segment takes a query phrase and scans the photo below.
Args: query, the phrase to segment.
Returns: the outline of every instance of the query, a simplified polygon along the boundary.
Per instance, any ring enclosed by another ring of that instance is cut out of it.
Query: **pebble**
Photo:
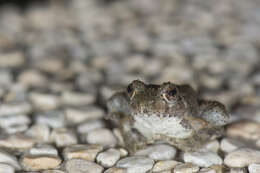
[[[108,169],[103,173],[127,173],[126,169],[113,167]]]
[[[6,148],[10,150],[23,151],[27,150],[27,149],[31,148],[35,145],[36,141],[31,138],[30,138],[22,135],[16,134],[18,135],[14,135],[0,139],[0,147]]]
[[[2,103],[0,106],[0,116],[7,115],[24,114],[26,115],[27,114],[31,113],[32,109],[32,107],[30,103],[23,101],[19,101],[21,102],[14,102],[6,103]]]
[[[51,141],[53,141],[56,145],[58,147],[65,147],[70,145],[77,144],[78,141],[77,138],[76,134],[72,131],[68,129],[64,128],[58,128],[54,129],[51,133],[50,137]]]
[[[87,122],[81,123],[81,124],[77,126],[77,132],[83,134],[85,134],[93,130],[99,129],[100,128],[104,128],[105,126],[105,122],[99,119],[95,120],[88,120]]]
[[[66,173],[64,171],[58,170],[45,170],[40,173]]]
[[[194,173],[199,171],[199,166],[195,165],[191,163],[183,163],[185,164],[180,164],[175,167],[174,169],[174,173]]]
[[[217,153],[220,147],[220,145],[218,141],[216,140],[212,140],[214,141],[211,141],[206,144],[205,144],[204,148],[210,151],[212,151],[216,153]]]
[[[12,166],[8,164],[4,163],[0,163],[0,173],[15,173],[15,168]]]
[[[152,159],[155,160],[167,160],[174,159],[175,155],[176,157],[176,153],[177,153],[175,148],[169,145],[165,144],[156,144],[158,145],[153,145],[141,150],[138,151],[134,154],[136,155],[143,156],[147,156]]]
[[[22,73],[18,75],[18,81],[24,85],[24,86],[29,87],[37,87],[41,88],[46,86],[47,84],[47,79],[43,74],[36,70],[28,69],[30,70],[26,70],[22,72]]]
[[[65,165],[65,168],[68,173],[102,173],[102,172],[104,168],[97,164],[96,163],[81,159],[70,159],[72,160],[68,160]]]
[[[247,173],[246,169],[244,168],[231,168],[229,173]]]
[[[84,106],[94,103],[95,99],[95,96],[91,94],[79,92],[66,91],[64,92],[63,92],[61,96],[61,100],[62,104],[63,104],[67,106]]]
[[[65,126],[66,125],[66,121],[65,116],[63,112],[59,110],[50,110],[52,111],[48,111],[41,113],[40,113],[36,115],[36,123],[39,124],[43,125],[47,125],[53,128],[60,128]]]
[[[21,168],[18,162],[16,157],[10,154],[3,150],[0,150],[0,163],[4,163],[9,165],[13,167],[17,170],[20,170]],[[4,165],[3,167],[5,167]]]
[[[57,149],[50,145],[43,144],[39,144],[34,147],[30,149],[29,149],[28,153],[31,155],[47,155],[58,156],[58,153]]]
[[[241,147],[245,146],[246,145],[241,142],[237,140],[228,138],[223,138],[221,141],[220,146],[222,151],[226,152],[227,153],[231,152]]]
[[[245,167],[249,165],[249,164],[256,163],[260,163],[260,152],[259,150],[255,150],[248,148],[242,148],[238,149],[229,153],[225,156],[224,162],[227,166],[232,167]]]
[[[242,139],[249,140],[255,140],[260,139],[260,123],[248,121],[241,121],[228,126],[227,131],[227,135],[231,137],[244,138]]]
[[[26,154],[28,155],[24,155],[21,159],[21,161],[20,161],[24,169],[28,171],[37,171],[47,169],[54,169],[58,167],[61,163],[63,161],[58,157],[57,156],[42,154],[44,155],[32,155]]]
[[[82,109],[76,108],[78,109],[70,108],[66,109],[65,112],[66,117],[67,121],[72,123],[75,124],[81,123],[85,121],[98,119],[103,117],[104,115],[104,111],[102,109],[95,107],[91,106],[93,107],[86,107]]]
[[[60,102],[59,97],[52,94],[41,93],[35,92],[31,92],[29,96],[30,100],[32,103],[35,109],[39,110],[40,111],[44,111],[57,109],[60,105]]]
[[[177,166],[179,164],[180,164],[182,163],[174,160],[164,160],[162,161],[158,161],[158,162],[154,164],[152,171],[158,173],[156,172],[168,171],[166,170],[171,170]]]
[[[200,169],[200,171],[198,173],[219,173],[219,172],[216,172],[216,170],[211,168],[202,168],[202,169]],[[221,172],[220,172],[221,173]]]
[[[28,126],[31,121],[26,115],[19,114],[17,115],[12,115],[0,116],[0,127],[4,129],[8,133],[15,133],[25,131],[28,127]]]
[[[117,162],[116,167],[120,168],[124,168],[127,169],[127,173],[144,173],[152,169],[153,165],[154,165],[154,161],[152,159],[141,156],[134,156],[130,157],[127,157],[122,159]]]
[[[221,165],[223,162],[222,158],[215,153],[211,151],[203,150],[195,152],[188,152],[184,153],[183,158],[185,162],[190,162],[196,165],[203,167],[208,167],[214,165]]]
[[[260,173],[260,163],[256,164],[258,163],[253,163],[249,165],[248,168],[249,173]]]
[[[1,67],[4,68],[8,67],[10,68],[14,68],[22,65],[25,61],[25,60],[24,56],[22,52],[15,52],[15,51],[11,53],[1,53],[0,56],[0,69]]]
[[[31,125],[31,129],[30,127],[26,132],[26,135],[35,139],[39,142],[47,143],[50,142],[50,135],[51,131],[49,126],[47,125],[41,124],[37,124],[32,126]]]
[[[75,159],[84,159],[90,161],[95,161],[96,157],[99,152],[103,150],[103,147],[99,145],[73,145],[66,147],[63,151],[63,156],[66,160]]]
[[[108,146],[112,147],[116,145],[117,144],[117,140],[116,138],[110,130],[103,128],[102,129],[98,129],[90,132],[86,135],[86,141],[91,144],[99,144],[104,146]]]
[[[113,148],[112,148],[110,149],[109,149],[103,152],[98,154],[97,158],[97,162],[101,164],[104,167],[112,167],[120,158],[120,152],[117,150]]]

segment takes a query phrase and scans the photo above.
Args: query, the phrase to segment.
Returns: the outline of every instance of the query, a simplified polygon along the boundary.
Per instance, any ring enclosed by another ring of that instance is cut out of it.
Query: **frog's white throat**
[[[142,135],[149,139],[151,139],[156,135],[163,135],[168,137],[179,138],[187,138],[191,136],[193,131],[192,129],[188,129],[184,127],[181,123],[182,118],[175,116],[155,114],[135,114],[133,115],[134,121],[134,125],[133,123],[134,128],[138,130]]]

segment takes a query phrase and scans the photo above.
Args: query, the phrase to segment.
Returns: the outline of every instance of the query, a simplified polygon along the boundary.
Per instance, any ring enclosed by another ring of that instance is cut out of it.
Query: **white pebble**
[[[215,153],[211,151],[203,150],[195,152],[190,152],[184,153],[183,158],[185,162],[190,162],[199,166],[204,167],[208,167],[212,165],[221,165],[223,162],[222,158]]]
[[[52,110],[58,108],[60,105],[60,101],[58,97],[59,96],[49,94],[41,93],[31,92],[33,93],[30,93],[29,97],[35,109],[40,110],[38,111],[43,111]]]
[[[156,144],[158,145],[153,145],[141,150],[137,151],[135,155],[139,155],[146,156],[150,157],[151,159],[158,160],[167,160],[174,159],[174,158],[176,155],[176,149],[173,147],[169,145],[165,144]]]
[[[68,146],[73,144],[77,144],[77,138],[75,134],[71,131],[65,128],[57,128],[55,129],[54,129],[50,136],[51,140],[55,142],[56,146],[61,147],[63,147]]]
[[[249,173],[260,173],[260,164],[252,163],[254,164],[250,164],[248,167]]]
[[[98,154],[97,158],[97,162],[101,164],[102,166],[106,167],[110,167],[112,166],[119,160],[120,156],[120,152],[117,150],[113,148],[110,149],[104,152]]]
[[[77,126],[77,132],[82,134],[87,133],[91,131],[96,129],[103,128],[105,127],[105,123],[101,120],[97,119],[99,120],[90,120]]]
[[[111,131],[107,129],[106,129],[102,128],[104,129],[99,129],[89,132],[86,137],[86,141],[91,144],[99,144],[104,146],[108,146],[112,147],[116,145],[117,141],[115,137]]]
[[[180,164],[182,163],[174,160],[162,160],[164,161],[159,161],[156,163],[155,164],[153,168],[153,172],[157,172],[155,173],[169,170],[171,170],[179,164]]]
[[[63,112],[58,110],[53,110],[49,111],[45,111],[47,112],[37,114],[36,121],[37,124],[40,124],[47,125],[53,128],[57,128],[64,127],[66,125],[66,121],[65,116]]]
[[[30,105],[28,102],[24,102],[20,101],[21,102],[14,102],[3,104],[0,105],[0,116],[7,115],[24,114],[26,114],[31,113],[32,109],[31,103]]]
[[[224,162],[227,166],[232,167],[245,167],[249,165],[249,164],[256,163],[260,163],[260,152],[259,150],[255,150],[248,148],[241,148],[227,154],[224,160]]]
[[[16,170],[20,170],[21,168],[17,160],[17,158],[12,155],[8,153],[3,150],[0,150],[0,161],[1,163],[5,163],[10,165],[14,167]]]
[[[175,167],[174,169],[174,173],[194,173],[199,171],[199,166],[195,165],[191,163],[183,163],[185,164],[180,164]]]
[[[120,168],[124,168],[127,169],[127,173],[144,173],[152,169],[153,165],[154,165],[154,161],[152,159],[141,156],[134,156],[130,157],[127,157],[122,159],[117,162],[116,167]]]
[[[15,173],[15,168],[12,166],[8,164],[4,163],[0,163],[0,173]]]
[[[68,160],[65,165],[65,168],[68,173],[100,173],[102,172],[104,168],[97,164],[96,163],[81,159],[70,159],[72,160]]]
[[[225,138],[223,139],[222,139],[220,144],[221,150],[227,153],[231,152],[245,145],[244,143],[243,145],[243,143],[233,139]]]

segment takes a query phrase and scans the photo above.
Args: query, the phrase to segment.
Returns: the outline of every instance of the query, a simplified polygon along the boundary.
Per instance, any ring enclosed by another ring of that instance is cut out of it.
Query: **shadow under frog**
[[[123,137],[126,148],[132,153],[150,144],[157,142],[166,142],[184,151],[194,151],[201,147],[205,143],[210,140],[220,136],[223,130],[223,126],[229,121],[229,115],[224,105],[216,101],[209,101],[199,99],[197,94],[190,85],[179,85],[168,82],[160,85],[146,84],[138,80],[134,80],[127,88],[125,92],[119,92],[115,94],[108,100],[107,105],[109,113],[107,118],[111,120],[117,124]]]

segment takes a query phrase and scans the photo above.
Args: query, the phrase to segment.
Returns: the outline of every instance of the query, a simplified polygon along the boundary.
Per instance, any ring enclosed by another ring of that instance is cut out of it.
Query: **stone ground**
[[[23,9],[10,6],[1,6],[0,13],[0,154],[0,173],[30,173],[101,173],[141,173],[145,172],[168,173],[219,173],[223,172],[236,173],[260,173],[260,39],[259,35],[260,21],[260,0],[199,0],[195,1],[175,0],[86,0],[74,0],[72,1],[55,1],[41,6],[33,5]],[[232,123],[226,126],[225,136],[209,143],[199,151],[191,153],[184,153],[170,146],[163,144],[153,145],[131,157],[124,148],[117,128],[112,126],[102,118],[106,115],[105,100],[134,79],[140,79],[147,82],[158,83],[166,81],[192,84],[203,98],[220,100],[228,107],[232,115]]]

